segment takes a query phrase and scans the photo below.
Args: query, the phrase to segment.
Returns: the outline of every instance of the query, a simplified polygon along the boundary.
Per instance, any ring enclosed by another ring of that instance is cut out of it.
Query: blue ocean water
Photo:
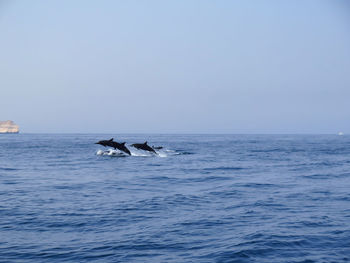
[[[0,135],[0,262],[257,262],[261,263],[282,262],[350,262],[350,136],[322,135],[199,135],[33,134]],[[123,156],[93,143],[99,140],[113,138],[121,142],[135,143],[148,141],[150,145],[164,146],[159,155],[155,155],[133,150],[133,156]]]

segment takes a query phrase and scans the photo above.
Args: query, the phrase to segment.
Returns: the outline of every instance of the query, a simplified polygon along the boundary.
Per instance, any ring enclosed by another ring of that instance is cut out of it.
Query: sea
[[[350,262],[350,136],[326,135],[218,135],[202,134],[198,135],[172,134],[23,134],[0,134],[0,262],[201,262],[314,263]],[[98,140],[112,139],[119,142],[124,142],[133,154],[129,156],[97,144]],[[145,141],[152,146],[163,146],[156,154],[135,149],[129,145]]]

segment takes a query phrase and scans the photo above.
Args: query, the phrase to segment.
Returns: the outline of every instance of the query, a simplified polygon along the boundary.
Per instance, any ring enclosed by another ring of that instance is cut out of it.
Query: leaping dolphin
[[[127,147],[125,146],[125,142],[121,143],[120,143],[113,141],[113,138],[109,140],[102,140],[94,144],[99,144],[105,147],[107,146],[114,147],[112,148],[117,149],[126,153],[130,155],[131,155],[131,153]]]
[[[113,138],[109,139],[111,140],[102,140],[94,144],[99,144],[105,147],[107,146],[114,147],[112,146],[113,140]]]
[[[157,154],[155,150],[147,144],[147,140],[145,143],[141,144],[134,144],[130,145],[136,148],[139,149],[141,149],[147,151],[152,152],[156,154]]]
[[[131,153],[127,147],[125,146],[125,142],[121,143],[115,142],[113,142],[113,147],[119,149],[119,150],[124,152],[130,155],[131,155]]]

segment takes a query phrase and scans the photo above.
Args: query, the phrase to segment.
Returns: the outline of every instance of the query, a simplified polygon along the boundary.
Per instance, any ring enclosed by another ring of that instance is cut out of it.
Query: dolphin
[[[94,144],[99,144],[105,147],[107,146],[114,147],[112,146],[113,140],[113,138],[109,139],[111,140],[102,140]]]
[[[131,153],[127,147],[125,146],[125,142],[121,143],[116,142],[112,142],[113,144],[112,148],[113,146],[114,148],[124,152],[128,154],[129,155],[131,155]]]
[[[120,143],[113,141],[113,138],[109,140],[102,140],[94,144],[99,144],[106,147],[107,146],[109,146],[115,149],[117,149],[126,153],[129,155],[131,155],[131,153],[127,147],[125,146],[125,142],[121,143]]]
[[[147,151],[152,152],[156,154],[157,154],[155,150],[147,144],[147,140],[145,143],[141,144],[132,144],[131,146],[135,147],[135,148]]]

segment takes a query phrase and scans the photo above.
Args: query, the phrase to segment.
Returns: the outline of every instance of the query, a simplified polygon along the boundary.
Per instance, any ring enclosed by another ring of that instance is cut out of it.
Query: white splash
[[[103,155],[104,153],[104,151],[100,150],[99,149],[96,153],[96,155]]]
[[[129,149],[131,153],[132,156],[141,157],[151,157],[151,155],[144,151],[133,150]]]
[[[162,152],[158,152],[158,156],[162,158],[168,157],[168,155],[166,153]]]
[[[126,156],[125,154],[119,151],[111,149],[107,149],[109,150],[98,150],[96,153],[96,155],[105,156]]]
[[[172,155],[176,155],[180,153],[173,150],[166,149],[156,150],[157,154],[155,154],[151,152],[136,149],[132,147],[129,148],[132,157],[156,157],[165,158]],[[117,156],[119,157],[130,156],[126,154],[125,153],[118,150],[111,149],[103,150],[99,149],[98,151],[97,149],[96,155],[103,156]]]

